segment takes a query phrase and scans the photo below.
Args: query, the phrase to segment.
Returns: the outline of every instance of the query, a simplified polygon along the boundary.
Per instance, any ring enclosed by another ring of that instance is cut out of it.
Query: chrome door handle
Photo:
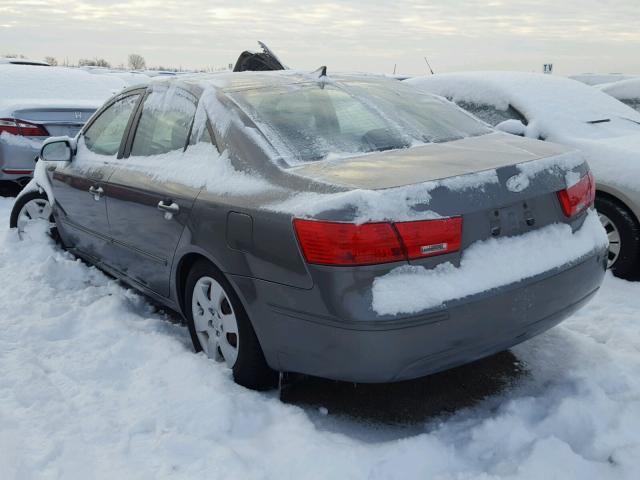
[[[102,187],[99,187],[91,186],[88,191],[93,197],[95,201],[99,201],[102,196],[104,195],[104,191]]]
[[[180,209],[178,204],[174,202],[169,203],[169,204],[164,201],[161,201],[156,205],[159,210],[164,212],[164,218],[167,220],[171,220],[174,215],[178,214]]]

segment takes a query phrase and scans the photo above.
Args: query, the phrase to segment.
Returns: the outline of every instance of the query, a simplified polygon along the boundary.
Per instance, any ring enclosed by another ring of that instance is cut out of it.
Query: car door
[[[124,157],[118,161],[106,187],[107,208],[114,251],[110,258],[111,266],[138,284],[168,298],[170,290],[170,275],[173,256],[194,202],[200,190],[199,186],[178,181],[172,173],[186,157],[185,153],[196,109],[197,98],[188,91],[160,84],[151,87],[136,115]]]
[[[104,192],[105,184],[114,169],[111,162],[115,160],[124,147],[126,132],[141,95],[140,91],[126,93],[107,104],[85,127],[78,137],[76,153],[72,161],[61,167],[57,166],[52,175],[52,189],[55,197],[58,227],[66,245],[97,260],[102,259],[110,239],[110,234]]]

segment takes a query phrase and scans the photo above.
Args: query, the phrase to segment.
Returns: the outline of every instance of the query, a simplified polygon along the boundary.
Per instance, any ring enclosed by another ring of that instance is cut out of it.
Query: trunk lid
[[[15,110],[13,114],[14,118],[27,121],[36,124],[43,125],[47,130],[51,136],[65,136],[74,137],[95,111],[93,108],[85,108],[42,107],[40,108],[28,108]]]
[[[404,186],[489,170],[566,153],[571,149],[559,145],[500,133],[495,133],[476,137],[471,137],[456,141],[427,145],[401,150],[388,151],[329,161],[321,161],[292,168],[291,173],[314,180],[346,187],[365,189],[380,189]]]

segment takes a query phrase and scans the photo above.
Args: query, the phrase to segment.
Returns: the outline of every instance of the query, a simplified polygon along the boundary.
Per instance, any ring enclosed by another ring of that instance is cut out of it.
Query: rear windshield
[[[449,103],[396,81],[366,82],[309,83],[238,91],[229,94],[253,120],[289,164],[295,164],[371,152],[405,148],[415,144],[430,142],[444,142],[489,133],[490,129],[461,110]]]

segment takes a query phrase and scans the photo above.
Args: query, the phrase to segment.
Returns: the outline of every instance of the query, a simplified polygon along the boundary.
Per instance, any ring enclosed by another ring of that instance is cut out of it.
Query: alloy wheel
[[[31,221],[41,219],[50,222],[52,211],[51,205],[47,199],[39,198],[35,198],[25,203],[19,213],[17,223],[18,232],[21,236],[23,234],[27,225]]]
[[[601,223],[605,229],[609,240],[608,261],[607,265],[610,269],[619,257],[621,249],[621,236],[619,231],[615,224],[605,215],[599,212],[599,218]]]

